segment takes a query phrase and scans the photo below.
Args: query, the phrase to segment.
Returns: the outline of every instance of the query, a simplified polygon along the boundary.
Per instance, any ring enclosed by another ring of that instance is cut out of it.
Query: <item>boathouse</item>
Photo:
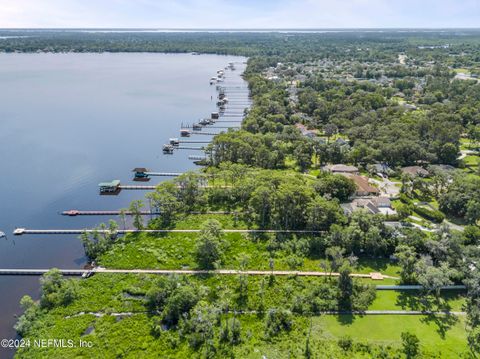
[[[99,187],[100,193],[113,193],[119,191],[120,187],[120,180],[114,180],[110,182],[105,182],[99,183]]]
[[[139,178],[141,179],[148,178],[148,175],[149,174],[145,173],[149,171],[145,168],[135,168],[134,170],[133,168],[134,176],[135,178]]]

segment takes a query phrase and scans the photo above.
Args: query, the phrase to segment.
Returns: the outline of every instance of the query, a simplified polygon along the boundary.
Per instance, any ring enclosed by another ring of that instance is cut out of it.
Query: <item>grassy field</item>
[[[417,335],[424,350],[438,353],[440,358],[457,358],[468,350],[466,343],[465,323],[463,318],[459,317],[412,316],[390,315],[360,316],[343,315],[339,316],[323,316],[313,320],[317,329],[333,339],[349,336],[355,341],[395,346],[401,346],[400,334],[405,331],[409,331]]]
[[[242,342],[234,347],[219,342],[219,333],[215,335],[216,357],[257,358],[304,358],[307,335],[311,331],[309,345],[316,358],[387,358],[400,357],[400,334],[404,331],[411,331],[419,336],[426,358],[452,358],[467,350],[463,318],[450,316],[405,316],[391,315],[369,316],[317,316],[293,315],[291,331],[282,333],[273,339],[265,336],[265,310],[271,308],[292,309],[296,298],[326,283],[336,286],[336,279],[287,276],[281,278],[203,275],[185,277],[181,279],[205,294],[204,300],[222,307],[244,310],[252,314],[236,314],[240,321]],[[42,313],[35,323],[37,327],[31,331],[33,337],[60,338],[65,337],[92,341],[94,348],[88,351],[78,348],[63,350],[51,348],[18,351],[18,358],[158,358],[158,353],[167,358],[202,358],[206,356],[206,348],[195,352],[177,330],[165,330],[158,336],[152,332],[153,315],[148,312],[145,298],[149,290],[157,285],[159,276],[153,275],[113,274],[98,273],[87,280],[79,280],[78,297],[70,304]],[[112,268],[195,268],[194,250],[198,234],[179,234],[152,235],[141,233],[119,238],[113,248],[99,259],[100,265]],[[270,258],[274,258],[274,270],[291,269],[292,246],[303,246],[311,237],[302,237],[292,241],[287,238],[275,238],[269,235],[258,237],[236,233],[224,234],[225,250],[223,268],[269,269]],[[419,310],[423,309],[460,311],[464,300],[461,293],[445,293],[438,302],[432,298],[422,299],[416,292],[377,291],[377,296],[368,310]],[[218,219],[224,228],[246,228],[246,224],[231,215],[190,215],[183,218],[176,224],[176,228],[199,228],[208,217]],[[397,277],[400,268],[388,259],[371,259],[360,258],[355,272],[365,273],[378,272]],[[311,254],[301,258],[298,270],[321,270],[320,259]],[[354,347],[346,351],[339,347],[338,339],[347,335],[353,339]],[[396,284],[396,279],[377,281],[362,279],[363,284]],[[123,317],[112,316],[108,313],[134,313]],[[222,314],[221,320],[225,320],[234,314]],[[107,314],[99,318],[89,312]],[[324,301],[324,296],[320,294],[314,297]]]
[[[428,298],[425,300],[418,292],[412,291],[401,291],[379,290],[376,298],[369,308],[371,310],[421,310],[426,309],[444,311],[461,311],[465,301],[462,291],[445,291],[438,302],[432,298]]]

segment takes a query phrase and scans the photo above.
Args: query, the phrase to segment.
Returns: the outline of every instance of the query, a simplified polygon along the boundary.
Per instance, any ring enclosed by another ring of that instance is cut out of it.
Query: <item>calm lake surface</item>
[[[0,268],[82,268],[86,261],[83,248],[77,236],[50,236],[28,235],[14,238],[11,234],[15,227],[25,227],[34,229],[79,228],[90,227],[109,219],[104,217],[67,217],[59,215],[60,211],[71,209],[94,210],[112,210],[126,207],[132,199],[143,198],[145,191],[122,191],[119,196],[99,196],[97,183],[119,178],[125,184],[133,184],[131,170],[135,167],[146,167],[156,171],[182,172],[196,167],[187,157],[200,151],[180,150],[169,156],[162,154],[162,146],[171,137],[178,137],[181,123],[190,123],[215,111],[215,86],[209,86],[209,79],[230,62],[244,62],[244,58],[228,56],[177,54],[0,54],[0,162],[2,170],[0,180],[0,231],[7,233],[8,239],[0,239]],[[15,337],[13,326],[20,311],[19,300],[26,293],[38,298],[38,277],[0,277],[0,339]],[[238,83],[244,66],[238,65],[229,80]],[[0,350],[0,358],[12,356],[12,351],[5,352]],[[150,184],[159,182],[161,177],[151,179]],[[195,139],[206,140],[209,136],[199,136]]]

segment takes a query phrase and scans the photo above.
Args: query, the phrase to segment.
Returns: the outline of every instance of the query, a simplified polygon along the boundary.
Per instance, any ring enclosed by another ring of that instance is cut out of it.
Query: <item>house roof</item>
[[[377,194],[380,192],[378,188],[372,186],[368,183],[368,179],[364,177],[357,175],[345,174],[348,178],[352,179],[357,187],[357,192],[365,192],[373,194]]]
[[[391,207],[391,202],[389,198],[387,197],[377,197],[371,200],[376,204],[377,207]]]
[[[296,123],[295,126],[298,130],[299,129],[302,134],[302,135],[307,136],[315,135],[314,136],[318,135],[318,130],[310,130],[304,125],[300,123]]]
[[[356,167],[343,164],[336,164],[334,165],[328,166],[328,169],[332,172],[338,172],[351,173],[355,173],[359,171],[360,170]]]
[[[114,180],[110,182],[105,182],[99,183],[99,187],[118,187],[120,184],[120,180]]]
[[[409,166],[401,168],[401,170],[404,174],[405,173],[415,176],[419,175],[424,176],[428,175],[429,173],[428,171],[423,168],[419,166]]]

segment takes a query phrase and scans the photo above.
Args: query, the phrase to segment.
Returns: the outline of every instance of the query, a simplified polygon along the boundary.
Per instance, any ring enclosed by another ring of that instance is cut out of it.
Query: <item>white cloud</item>
[[[471,27],[480,25],[480,6],[478,0],[262,0],[222,0],[57,0],[0,0],[0,27],[144,27],[167,28],[321,28],[340,27],[344,28],[367,27]]]

